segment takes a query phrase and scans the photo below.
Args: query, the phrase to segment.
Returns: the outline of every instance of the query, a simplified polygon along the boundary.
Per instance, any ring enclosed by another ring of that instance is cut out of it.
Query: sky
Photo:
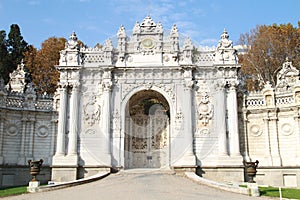
[[[247,33],[258,25],[284,24],[291,23],[297,28],[300,20],[300,0],[0,0],[0,30],[5,30],[8,35],[11,24],[18,24],[21,30],[21,33],[27,43],[39,48],[44,40],[52,36],[68,38],[73,31],[75,31],[79,39],[91,48],[98,43],[103,44],[106,39],[115,37],[120,26],[123,25],[127,31],[131,31],[136,21],[141,22],[148,14],[156,23],[160,21],[165,29],[170,30],[175,23],[180,33],[191,38],[195,44],[203,46],[216,46],[221,34],[225,27],[228,32],[231,40],[236,44],[241,34]]]

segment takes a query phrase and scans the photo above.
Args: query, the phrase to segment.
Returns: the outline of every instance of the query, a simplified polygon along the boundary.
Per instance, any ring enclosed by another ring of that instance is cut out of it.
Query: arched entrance
[[[134,94],[129,100],[126,107],[125,116],[125,142],[124,146],[125,152],[125,168],[159,168],[169,166],[169,151],[170,107],[167,101],[162,94],[153,90],[143,90]]]

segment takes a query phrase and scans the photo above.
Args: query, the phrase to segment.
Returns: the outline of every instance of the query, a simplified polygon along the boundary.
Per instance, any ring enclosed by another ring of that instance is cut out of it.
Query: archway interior
[[[170,109],[167,101],[162,94],[153,90],[143,90],[133,95],[129,100],[127,104],[126,110],[125,133],[125,168],[159,168],[168,166],[169,148],[169,123]]]

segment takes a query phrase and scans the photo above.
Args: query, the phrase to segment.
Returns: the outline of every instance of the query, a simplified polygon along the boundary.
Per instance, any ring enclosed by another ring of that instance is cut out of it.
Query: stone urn
[[[32,176],[32,180],[30,181],[37,181],[37,180],[36,176],[40,173],[40,169],[43,162],[43,159],[41,159],[37,161],[28,160],[28,163],[30,167],[30,173]]]
[[[255,181],[253,179],[256,175],[257,170],[256,169],[258,165],[259,161],[257,160],[254,162],[249,162],[243,161],[244,167],[245,165],[246,173],[247,174],[249,178],[248,182],[251,183],[255,183]]]

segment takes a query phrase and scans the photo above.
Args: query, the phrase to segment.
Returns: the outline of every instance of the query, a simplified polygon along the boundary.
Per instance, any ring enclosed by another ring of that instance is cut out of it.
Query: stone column
[[[26,113],[23,113],[23,115],[25,115],[21,120],[22,124],[21,135],[21,142],[20,151],[18,159],[18,165],[25,165],[25,144],[26,132],[26,128],[27,118]]]
[[[111,166],[111,162],[110,139],[110,130],[111,110],[110,108],[111,104],[111,89],[112,85],[111,78],[111,72],[109,71],[105,71],[103,75],[103,83],[102,81],[103,93],[102,95],[103,99],[103,105],[102,124],[102,129],[103,133],[102,133],[104,138],[103,145],[103,152],[104,154],[103,161],[107,166]]]
[[[237,102],[237,98],[236,91],[237,81],[236,83],[235,81],[230,83],[227,98],[228,120],[228,127],[230,139],[229,141],[230,151],[230,156],[241,156],[240,152],[240,148],[238,126],[238,117]]]
[[[296,143],[299,144],[300,144],[300,136],[299,121],[300,117],[298,108],[295,112],[294,116],[295,126],[295,131],[294,131],[296,134]],[[299,165],[300,165],[300,145],[296,145],[296,159],[295,157],[296,163],[294,164]],[[1,128],[0,130],[1,132]],[[0,155],[1,157],[1,153]]]
[[[272,162],[273,166],[281,166],[281,159],[279,146],[278,133],[278,121],[277,112],[278,111],[274,110],[270,113],[269,129],[270,129],[271,126],[273,130],[269,132],[270,134],[270,140],[271,148]]]
[[[179,160],[178,165],[180,165],[184,167],[194,167],[196,164],[196,160],[193,149],[193,131],[192,126],[193,128],[192,117],[193,114],[192,109],[192,90],[194,82],[192,79],[192,68],[186,68],[183,75],[184,81],[184,89],[182,105],[184,107],[183,111],[184,117],[184,125],[183,123],[184,131],[184,136],[182,145],[185,145],[184,153],[183,158]]]
[[[34,138],[34,129],[35,121],[35,117],[33,117],[29,119],[30,126],[29,127],[29,139],[28,150],[28,154],[26,156],[28,157],[25,159],[29,160],[27,159],[33,159],[33,154]]]
[[[78,103],[79,83],[74,83],[72,86],[72,88],[70,100],[70,122],[69,127],[70,125],[69,131],[69,135],[68,152],[68,156],[73,156],[77,157],[77,144],[78,126]]]
[[[264,125],[265,141],[265,158],[268,162],[268,164],[266,165],[272,166],[272,161],[270,149],[270,137],[269,124],[269,120],[268,116],[266,117],[264,117],[263,122],[264,120]]]
[[[55,155],[65,156],[65,137],[66,125],[67,107],[67,85],[61,85],[59,91],[60,89],[60,103],[59,112],[58,127],[56,152]]]
[[[4,122],[4,117],[2,116],[5,116],[5,111],[1,111],[2,115],[0,117],[0,165],[3,164],[3,144],[4,140],[3,142],[4,129],[3,124],[4,126],[3,120]]]
[[[219,156],[228,156],[227,146],[226,129],[226,117],[225,90],[225,81],[221,81],[215,86],[217,86],[216,90],[216,113],[215,111],[216,119],[216,125],[215,127],[219,134],[218,135],[218,148]]]

